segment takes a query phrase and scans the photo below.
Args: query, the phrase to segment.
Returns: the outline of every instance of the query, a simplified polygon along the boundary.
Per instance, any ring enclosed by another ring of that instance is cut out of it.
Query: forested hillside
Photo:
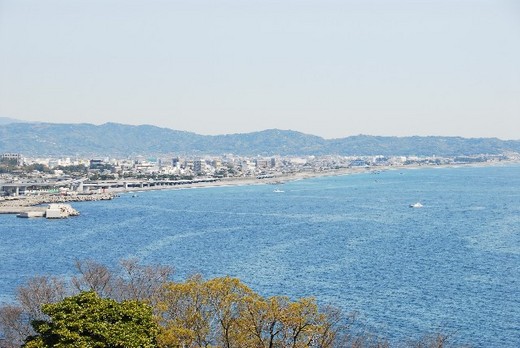
[[[330,154],[345,155],[399,155],[450,156],[484,154],[502,154],[506,152],[520,152],[520,140],[506,141],[494,138],[428,137],[388,137],[361,135],[335,139],[327,139],[294,131],[274,129],[242,134],[233,134],[210,136],[147,125],[136,126],[111,123],[100,125],[84,124],[20,123],[0,124],[0,152],[12,152],[21,153],[27,156],[73,156],[77,155],[106,156],[153,155],[168,154],[207,154],[220,155],[226,153],[241,155],[326,155]]]

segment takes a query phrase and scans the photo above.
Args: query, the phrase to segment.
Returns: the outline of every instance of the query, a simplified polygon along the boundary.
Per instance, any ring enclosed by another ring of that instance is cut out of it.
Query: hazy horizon
[[[134,125],[144,124],[207,135],[242,133],[272,129],[289,129],[330,139],[362,134],[381,136],[456,136],[520,140],[520,3],[511,0],[439,0],[434,2],[418,0],[322,0],[239,1],[179,0],[174,1],[106,0],[83,1],[79,0],[0,0],[0,116],[36,122],[100,124],[110,122]]]

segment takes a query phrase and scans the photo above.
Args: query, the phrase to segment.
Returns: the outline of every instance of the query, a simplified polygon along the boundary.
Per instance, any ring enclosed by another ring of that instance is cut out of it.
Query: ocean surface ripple
[[[55,275],[68,277],[74,274],[74,260],[91,259],[113,266],[121,259],[135,257],[146,263],[173,265],[178,280],[199,272],[206,277],[229,275],[238,277],[262,295],[315,296],[321,304],[333,304],[348,312],[356,310],[365,329],[396,341],[436,332],[452,334],[455,341],[478,347],[520,347],[520,165],[499,167],[393,170],[380,173],[318,178],[283,184],[283,193],[272,192],[276,187],[267,185],[144,192],[137,195],[126,194],[113,201],[90,202],[73,204],[81,213],[80,217],[57,221],[0,216],[0,302],[13,301],[16,287],[35,275]],[[423,208],[411,209],[408,205],[421,201]]]

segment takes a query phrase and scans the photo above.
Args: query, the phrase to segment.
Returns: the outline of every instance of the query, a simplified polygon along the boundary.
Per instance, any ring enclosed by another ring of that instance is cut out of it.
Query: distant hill
[[[29,156],[118,156],[176,154],[181,155],[213,154],[218,155],[226,153],[241,155],[324,155],[328,154],[349,155],[424,155],[451,156],[481,154],[498,154],[506,152],[520,152],[520,141],[505,141],[494,138],[471,138],[430,136],[426,137],[389,137],[361,135],[327,140],[320,137],[294,131],[273,129],[250,133],[209,136],[148,125],[136,126],[112,123],[108,123],[101,125],[83,124],[19,123],[0,124],[0,152],[17,152]]]
[[[13,123],[22,123],[27,121],[24,121],[7,117],[0,117],[0,125],[5,125]]]

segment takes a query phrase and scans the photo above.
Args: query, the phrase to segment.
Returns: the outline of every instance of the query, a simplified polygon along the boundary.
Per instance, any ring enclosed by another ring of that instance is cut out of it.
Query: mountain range
[[[4,118],[0,118],[0,153],[15,152],[29,157],[42,156],[121,156],[146,155],[219,155],[227,153],[252,156],[291,155],[343,155],[347,156],[382,155],[454,156],[484,154],[502,154],[508,152],[520,152],[520,140],[502,140],[495,138],[472,138],[433,136],[421,136],[401,137],[360,135],[334,139],[327,139],[290,130],[271,129],[257,132],[211,136],[148,125],[137,126],[113,123],[107,123],[100,125],[87,124],[33,123]]]

